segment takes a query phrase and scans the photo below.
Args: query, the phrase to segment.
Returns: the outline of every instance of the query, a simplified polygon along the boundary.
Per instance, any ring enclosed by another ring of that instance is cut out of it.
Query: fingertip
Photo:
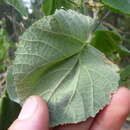
[[[121,109],[125,111],[124,113],[126,113],[130,112],[130,90],[124,87],[121,88],[119,88],[119,89],[113,96],[110,104],[108,108],[110,107],[114,108],[113,107],[117,108],[117,111],[121,111],[120,112],[122,111],[118,109]]]
[[[130,90],[128,88],[124,87],[120,87],[118,90],[118,91],[112,96],[121,95],[119,96],[124,95],[130,96]]]
[[[28,129],[35,130],[48,130],[48,110],[46,102],[41,99],[41,97],[37,96],[32,96],[30,97],[26,100],[18,117],[18,119],[16,119],[9,129],[10,130],[30,130]]]
[[[38,104],[37,111],[37,116],[38,114],[41,119],[42,120],[47,121],[44,123],[47,123],[48,125],[49,119],[48,107],[46,101],[41,98],[40,96],[35,95],[31,96],[33,97],[37,100]],[[35,112],[34,114],[36,114]],[[41,116],[40,117],[40,115],[41,115]],[[45,119],[46,119],[47,120],[45,120]]]
[[[47,117],[47,120],[49,120],[48,116],[49,118],[48,107],[46,101],[41,98],[40,96],[34,95],[30,97],[34,97],[38,103],[38,105],[39,105],[37,109],[39,109],[38,111],[40,114],[40,111],[43,115],[44,113],[44,117]]]

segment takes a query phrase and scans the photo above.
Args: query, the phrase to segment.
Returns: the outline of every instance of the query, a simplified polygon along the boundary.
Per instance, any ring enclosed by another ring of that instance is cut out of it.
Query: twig
[[[113,30],[116,30],[120,33],[125,33],[115,27],[111,24],[104,21],[103,24],[109,28]]]
[[[93,28],[93,32],[97,29],[100,24],[107,18],[105,17],[108,17],[110,13],[110,11],[107,11],[104,16],[103,16],[99,22],[97,22],[97,25],[96,23],[94,30]]]

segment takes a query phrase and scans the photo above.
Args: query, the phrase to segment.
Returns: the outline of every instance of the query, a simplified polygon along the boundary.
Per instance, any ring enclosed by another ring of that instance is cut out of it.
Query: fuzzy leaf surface
[[[117,66],[112,63],[99,51],[95,48],[87,44],[87,40],[92,33],[94,23],[93,19],[87,16],[82,15],[74,11],[70,10],[66,11],[62,10],[59,10],[53,15],[45,17],[39,21],[34,24],[25,32],[21,38],[20,44],[16,52],[16,57],[13,66],[12,74],[14,79],[15,90],[19,99],[23,103],[26,98],[31,95],[40,95],[47,103],[49,108],[50,118],[50,126],[56,126],[60,124],[73,123],[77,123],[85,120],[89,117],[94,117],[99,110],[109,103],[111,93],[113,93],[117,89],[119,78],[117,71]]]

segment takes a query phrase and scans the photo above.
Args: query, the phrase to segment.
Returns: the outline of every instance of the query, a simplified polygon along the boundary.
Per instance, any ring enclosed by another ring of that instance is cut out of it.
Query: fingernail
[[[18,120],[23,120],[27,119],[33,115],[34,115],[34,114],[37,109],[38,103],[35,97],[31,96],[33,97],[29,97],[25,102],[20,113],[18,117]]]

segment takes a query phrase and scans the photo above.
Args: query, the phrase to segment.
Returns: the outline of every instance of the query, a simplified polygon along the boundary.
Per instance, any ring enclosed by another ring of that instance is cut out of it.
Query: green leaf
[[[117,66],[108,61],[102,53],[95,48],[91,46],[86,42],[91,35],[94,26],[94,22],[92,18],[83,15],[71,10],[66,11],[62,10],[58,10],[55,14],[44,18],[35,23],[25,32],[21,38],[20,44],[16,52],[16,56],[15,61],[13,65],[11,74],[14,78],[14,80],[7,80],[7,86],[14,82],[15,90],[19,99],[23,103],[25,99],[29,96],[34,94],[39,95],[47,102],[49,108],[50,118],[50,126],[56,126],[60,124],[73,123],[81,122],[85,120],[89,117],[94,117],[99,110],[103,108],[107,104],[108,104],[112,93],[117,89],[119,78],[117,71]],[[12,93],[9,88],[7,93]]]
[[[3,4],[4,0],[0,0],[0,4]]]
[[[9,44],[7,40],[7,35],[4,29],[0,29],[0,62],[6,59],[9,46]]]
[[[115,33],[111,31],[103,30],[97,30],[95,33],[95,35],[93,39],[92,44],[94,46],[101,51],[107,55],[109,55],[113,52],[118,50],[120,45],[121,45],[122,40],[120,36]]]
[[[121,70],[120,77],[121,77],[120,81],[120,85],[123,86],[130,87],[130,65],[127,66]]]
[[[101,51],[106,55],[108,56],[114,52],[118,51],[121,55],[130,55],[130,50],[129,50],[124,46],[122,44],[123,38],[115,32],[113,31],[111,31],[105,30],[101,28],[98,28],[94,34],[94,37],[92,41],[92,45]]]
[[[54,13],[56,9],[60,9],[62,7],[66,9],[70,9],[71,8],[72,10],[73,6],[76,6],[76,3],[70,0],[43,0],[42,9],[46,16],[47,14],[47,16],[53,14]]]
[[[45,14],[45,15],[49,15],[53,13],[53,8],[54,4],[53,6],[53,0],[47,0],[43,2],[43,4],[42,8]]]
[[[127,49],[125,46],[121,45],[119,46],[117,47],[119,47],[118,50],[120,54],[124,56],[125,55],[130,55],[130,49]]]
[[[6,81],[8,95],[10,99],[17,103],[20,103],[19,98],[18,100],[17,94],[15,90],[15,86],[13,72],[13,68],[12,67],[8,68],[7,74],[8,72],[7,79],[7,83]]]
[[[0,48],[0,61],[4,60],[6,53],[6,49],[4,48]]]
[[[0,72],[2,72],[6,70],[6,68],[5,64],[0,64]]]
[[[130,15],[130,1],[128,0],[101,0],[108,8],[115,12],[126,14]]]
[[[28,12],[25,6],[24,5],[23,1],[21,0],[5,0],[5,2],[13,7],[23,16],[27,17],[28,16]]]
[[[4,97],[0,98],[0,129],[3,130],[7,130],[12,123],[17,117],[20,111],[21,107],[17,104],[13,102],[7,97]]]

